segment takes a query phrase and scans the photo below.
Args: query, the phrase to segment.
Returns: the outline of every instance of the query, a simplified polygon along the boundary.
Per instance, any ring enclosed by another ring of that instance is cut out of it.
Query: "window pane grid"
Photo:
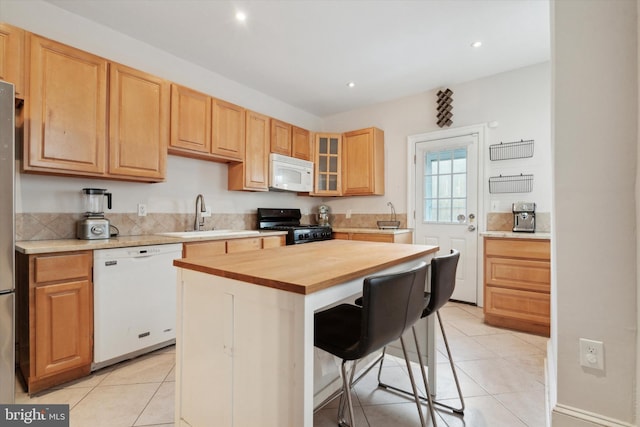
[[[426,222],[457,223],[459,214],[466,217],[467,175],[467,153],[466,148],[426,153],[424,160],[424,174],[423,181],[424,185],[423,196],[423,217]]]

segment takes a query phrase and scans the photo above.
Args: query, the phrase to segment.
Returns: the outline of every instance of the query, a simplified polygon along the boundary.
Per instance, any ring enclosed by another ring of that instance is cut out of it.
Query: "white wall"
[[[299,207],[306,211],[322,203],[317,199],[286,193],[227,192],[227,165],[169,156],[166,182],[157,184],[141,184],[125,182],[19,174],[17,181],[17,212],[81,212],[80,190],[84,187],[108,188],[114,195],[113,213],[136,212],[136,203],[146,203],[149,213],[166,212],[185,213],[192,212],[196,195],[202,193],[214,213],[244,213],[255,212],[255,207]],[[129,37],[38,0],[26,1],[4,1],[0,2],[0,20],[70,45],[153,74],[310,130],[321,129],[321,119],[266,95],[175,57]]]
[[[553,317],[551,363],[557,371],[557,401],[551,401],[553,426],[630,425],[634,424],[636,396],[637,268],[636,188],[638,137],[637,2],[633,0],[619,1],[565,1],[552,1],[552,30],[554,109],[553,156],[554,188],[552,282]],[[605,372],[592,371],[579,365],[578,339],[583,337],[604,342]]]
[[[537,202],[539,211],[551,212],[550,113],[550,63],[543,63],[528,67],[453,86],[453,127],[459,127],[497,121],[498,126],[487,131],[487,146],[495,143],[535,139],[535,153],[533,158],[504,161],[489,161],[488,147],[484,147],[486,176],[534,173],[534,184],[532,193],[492,194],[487,201],[499,202],[496,211],[511,212],[511,202],[524,200]],[[350,208],[354,213],[387,212],[386,202],[391,201],[399,212],[406,212],[407,164],[407,136],[440,130],[436,123],[436,111],[437,89],[412,96],[325,118],[325,131],[342,131],[370,126],[375,126],[385,130],[385,145],[386,195],[377,197],[352,197],[329,200],[328,203],[335,212],[345,212]],[[483,183],[488,193],[488,181]]]

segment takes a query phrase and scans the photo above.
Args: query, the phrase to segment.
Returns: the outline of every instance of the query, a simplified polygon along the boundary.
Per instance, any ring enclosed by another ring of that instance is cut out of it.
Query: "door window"
[[[467,148],[461,148],[424,152],[424,171],[423,218],[425,222],[452,223],[464,222],[467,215]]]

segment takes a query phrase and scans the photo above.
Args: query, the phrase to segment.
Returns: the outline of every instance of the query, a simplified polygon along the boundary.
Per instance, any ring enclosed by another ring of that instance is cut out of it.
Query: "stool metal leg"
[[[444,328],[439,311],[436,312],[442,334],[454,379],[461,404],[460,408],[453,407],[443,403],[433,400],[433,404],[443,407],[450,410],[459,415],[464,415],[465,405],[459,381]],[[380,376],[382,368],[382,361],[378,375],[379,386],[385,388],[393,390],[407,395],[411,395],[411,392],[399,388],[382,382]],[[419,345],[415,328],[412,328],[419,361],[423,359],[419,348]],[[425,388],[429,390],[428,380],[424,366],[420,362],[421,371]],[[427,398],[420,396],[421,400],[429,402],[431,401],[431,393],[427,390]]]
[[[419,395],[411,367],[410,362],[403,337],[400,337],[400,341],[409,375],[414,397],[418,411],[421,424],[422,427],[426,427],[426,425],[422,411],[422,408],[420,402]],[[433,427],[437,427],[437,425],[434,412],[431,404],[430,403],[429,408],[432,417]],[[382,361],[381,364],[382,367]]]
[[[355,420],[352,400],[351,391],[351,386],[352,384],[356,366],[356,361],[353,361],[353,365],[350,372],[346,369],[347,360],[343,360],[341,370],[342,370],[343,390],[340,400],[338,414],[338,425],[341,427],[355,427]],[[348,424],[344,417],[345,406],[347,406],[348,406],[350,422]],[[345,396],[346,398],[346,405],[345,404]]]

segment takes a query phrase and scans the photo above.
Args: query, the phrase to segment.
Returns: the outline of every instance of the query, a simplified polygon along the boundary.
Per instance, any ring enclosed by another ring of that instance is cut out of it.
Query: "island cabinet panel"
[[[289,426],[302,425],[303,391],[298,380],[303,374],[302,354],[295,350],[303,340],[303,326],[296,320],[304,305],[303,296],[264,287],[258,287],[231,279],[221,279],[214,287],[204,274],[183,270],[178,295],[178,312],[184,313],[178,333],[177,366],[178,371],[176,425],[209,426]],[[271,339],[276,330],[278,339]]]
[[[24,30],[4,23],[0,23],[0,79],[14,84],[16,98],[24,99],[24,93],[25,87],[24,82],[25,78],[24,65],[24,40],[25,34]]]
[[[311,132],[305,129],[294,126],[292,128],[292,155],[293,157],[305,160],[312,161],[312,147]]]
[[[493,238],[485,237],[485,256],[484,305],[485,323],[549,336],[550,330],[550,245],[548,240]]]
[[[244,160],[242,163],[237,163],[229,164],[228,169],[228,190],[234,190],[263,191],[268,191],[268,175],[269,171],[268,159],[270,147],[270,117],[251,111],[246,111],[246,126]]]
[[[216,155],[228,160],[243,162],[245,153],[245,109],[239,106],[218,99],[212,98],[212,154]]]
[[[368,128],[360,130],[348,132],[343,135],[342,161],[343,165],[342,180],[342,195],[346,196],[357,195],[384,195],[384,134],[382,130],[375,128]]]
[[[27,34],[29,81],[30,100],[26,103],[27,113],[25,128],[25,141],[23,169],[29,171],[54,171],[67,174],[84,175],[103,175],[106,171],[107,83],[107,60],[32,34]]]
[[[29,393],[34,393],[89,374],[93,357],[93,289],[92,276],[93,258],[92,251],[75,252],[35,255],[16,254],[17,333],[19,347],[19,365]]]
[[[257,237],[255,238],[235,239],[227,241],[227,253],[233,253],[249,251],[262,249],[262,237]]]
[[[169,118],[170,96],[169,84],[164,80],[118,64],[112,64],[110,74],[110,143],[109,174],[148,179],[150,181],[163,181],[165,176],[167,151],[169,136]]]
[[[171,88],[171,132],[169,152],[175,154],[188,155],[192,153],[200,153],[206,155],[211,155],[211,110],[212,100],[209,96],[172,83]]]
[[[271,129],[270,152],[281,154],[287,156],[292,156],[292,125],[275,119],[271,119]]]

